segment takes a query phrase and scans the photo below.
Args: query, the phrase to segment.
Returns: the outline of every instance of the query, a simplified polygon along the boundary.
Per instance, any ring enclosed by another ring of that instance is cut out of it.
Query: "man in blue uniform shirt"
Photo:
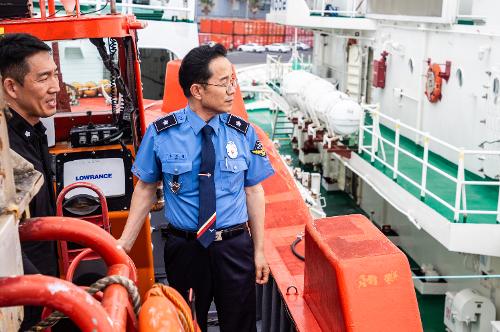
[[[144,136],[133,167],[133,172],[139,179],[134,191],[130,213],[125,229],[119,241],[126,251],[130,250],[154,201],[157,181],[163,180],[165,196],[165,216],[169,223],[164,254],[168,283],[185,296],[191,287],[195,291],[197,320],[202,330],[206,332],[208,311],[213,298],[217,308],[221,331],[256,331],[255,283],[264,284],[268,281],[269,269],[264,256],[264,214],[265,208],[264,193],[260,182],[271,176],[274,172],[253,127],[244,120],[229,113],[232,107],[236,84],[231,63],[225,56],[227,52],[222,45],[201,46],[190,51],[183,60],[179,72],[179,82],[189,103],[185,108],[159,119],[149,126]]]

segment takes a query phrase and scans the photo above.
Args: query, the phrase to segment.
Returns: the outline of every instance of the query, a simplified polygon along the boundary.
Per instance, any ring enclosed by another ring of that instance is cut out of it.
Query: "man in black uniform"
[[[2,86],[10,117],[8,121],[8,130],[10,147],[28,161],[33,164],[35,169],[43,174],[44,184],[38,193],[32,200],[30,204],[30,217],[55,216],[55,196],[52,187],[52,174],[46,134],[46,129],[39,119],[54,115],[56,111],[56,95],[59,90],[59,84],[57,74],[57,67],[51,55],[51,48],[36,37],[26,34],[11,34],[0,37],[0,72],[2,79]],[[39,274],[57,276],[57,254],[54,242],[22,242],[23,265],[25,274]],[[25,317],[21,327],[22,331],[37,323],[40,319],[42,308],[34,307],[25,307]]]

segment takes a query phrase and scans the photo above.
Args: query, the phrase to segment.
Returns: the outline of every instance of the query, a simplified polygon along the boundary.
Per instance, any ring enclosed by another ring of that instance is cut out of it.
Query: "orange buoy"
[[[179,293],[173,288],[160,284],[155,284],[146,294],[144,303],[139,314],[139,332],[157,331],[168,332],[195,332],[200,331],[197,325],[193,320],[190,308]]]
[[[85,82],[84,88],[86,88],[83,92],[85,97],[96,97],[98,92],[97,86],[95,82],[87,82],[86,84]]]
[[[428,99],[431,103],[435,103],[441,99],[442,95],[441,91],[442,85],[441,69],[439,64],[433,63],[435,64],[430,64],[427,73],[427,78],[426,82],[425,93]]]

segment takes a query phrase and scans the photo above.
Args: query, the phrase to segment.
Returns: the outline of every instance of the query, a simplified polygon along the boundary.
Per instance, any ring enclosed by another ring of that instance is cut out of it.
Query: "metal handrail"
[[[188,1],[186,6],[180,7],[176,7],[169,5],[151,5],[135,4],[131,1],[125,0],[120,3],[116,3],[116,7],[121,7],[123,13],[132,13],[132,8],[144,9],[159,10],[180,12],[184,12],[188,14],[194,13],[194,1],[191,1],[191,5]],[[98,7],[107,1],[105,0],[80,0],[80,4],[92,5],[96,5]]]
[[[378,161],[393,172],[393,179],[396,180],[399,176],[420,190],[420,198],[424,200],[427,195],[433,198],[454,213],[454,222],[459,221],[461,214],[465,217],[468,215],[497,215],[497,222],[500,222],[500,181],[481,181],[465,180],[465,157],[469,155],[481,155],[500,156],[500,151],[467,150],[463,148],[456,147],[429,134],[402,123],[398,120],[381,113],[379,105],[362,105],[364,110],[360,123],[358,153],[367,152],[372,163]],[[499,193],[498,204],[496,210],[472,210],[467,208],[466,186],[499,186]],[[453,151],[457,152],[457,163],[458,167],[456,176],[452,176],[435,166],[429,163],[429,148],[430,142],[436,143]],[[427,187],[427,172],[429,169],[448,179],[456,184],[454,205],[453,206],[437,194],[431,191]],[[415,155],[400,146],[401,127],[423,137],[423,156],[421,157]],[[399,166],[399,153],[406,155],[422,165],[422,171],[420,183],[410,178],[400,171]],[[395,132],[395,138],[393,142],[382,136],[380,130],[380,117],[387,122],[393,124]],[[390,146],[394,149],[394,159],[391,165],[385,157],[384,143]],[[372,125],[365,125],[365,116],[366,112],[371,113],[373,120]],[[372,136],[370,145],[363,145],[365,132]],[[377,154],[380,146],[382,153],[382,159]]]
[[[359,2],[355,0],[348,1],[351,3],[346,3],[347,10],[339,10],[338,6],[333,9],[325,9],[327,4],[327,0],[321,0],[315,1],[312,7],[314,8],[309,10],[310,15],[313,14],[320,14],[321,16],[325,16],[328,14],[340,15],[348,17],[353,18],[359,15],[364,14],[359,10],[364,1]],[[320,7],[318,10],[318,4]]]
[[[290,73],[293,69],[293,62],[281,62],[279,56],[267,54],[266,59],[266,73],[267,83],[271,85],[279,92],[280,88],[276,83],[278,82],[281,83],[285,74]],[[310,71],[312,67],[312,63],[305,62],[302,56],[299,56],[298,59],[302,70],[306,70]]]
[[[122,7],[122,14],[131,14],[133,8],[141,9],[160,10],[174,12],[185,13],[188,20],[194,20],[195,6],[194,1],[187,1],[185,6],[180,7],[176,7],[169,5],[151,5],[135,4],[128,0],[125,0],[120,3],[115,3],[115,7]],[[40,5],[41,18],[44,19],[57,17],[55,10],[55,0],[38,0]],[[78,0],[76,3],[75,10],[76,16],[80,16],[80,5],[92,5],[97,7],[95,8],[102,8],[107,2],[111,2],[111,0]],[[48,1],[49,14],[47,17],[45,5]]]

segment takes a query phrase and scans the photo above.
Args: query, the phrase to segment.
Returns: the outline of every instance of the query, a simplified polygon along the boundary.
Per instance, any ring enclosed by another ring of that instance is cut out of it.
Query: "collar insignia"
[[[162,131],[178,124],[177,118],[176,118],[175,114],[171,114],[157,120],[153,123],[158,134]]]
[[[241,132],[241,133],[246,134],[248,130],[248,128],[250,124],[243,119],[239,117],[232,114],[229,114],[226,124],[234,129]]]

